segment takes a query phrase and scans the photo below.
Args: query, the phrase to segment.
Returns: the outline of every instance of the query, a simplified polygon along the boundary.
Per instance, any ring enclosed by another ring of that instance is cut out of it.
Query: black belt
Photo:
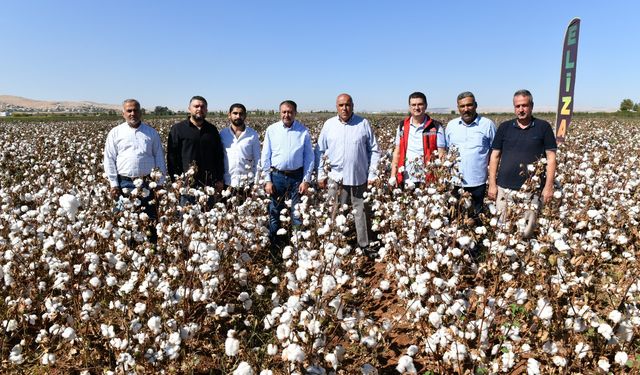
[[[131,177],[120,175],[117,176],[119,180],[127,181],[131,181],[131,182],[138,178],[146,179],[150,176],[149,175],[137,177]]]
[[[274,167],[271,167],[271,172],[273,173],[277,173],[282,174],[286,176],[293,176],[298,175],[303,173],[303,167],[298,168],[298,169],[286,171],[284,170],[280,170]]]

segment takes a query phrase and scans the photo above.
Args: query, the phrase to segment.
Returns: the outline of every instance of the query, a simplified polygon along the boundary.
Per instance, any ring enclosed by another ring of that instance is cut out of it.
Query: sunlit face
[[[197,121],[201,121],[205,119],[207,114],[207,105],[203,101],[196,99],[195,99],[190,102],[188,110],[192,118]]]
[[[422,117],[424,115],[427,108],[427,103],[421,98],[411,98],[409,101],[409,110],[412,116],[416,118]]]
[[[514,111],[517,118],[520,123],[526,124],[530,122],[532,115],[533,104],[530,98],[526,96],[521,96],[519,95],[514,97],[513,101],[514,105]]]
[[[457,104],[458,110],[460,114],[462,119],[466,124],[471,124],[477,116],[476,108],[477,110],[477,104],[474,97],[466,97],[458,100]]]
[[[336,107],[339,117],[341,121],[346,122],[350,119],[353,113],[353,109],[354,107],[352,98],[346,94],[342,94],[337,97],[336,103]]]
[[[280,118],[282,122],[283,122],[285,126],[290,127],[293,123],[295,120],[296,114],[296,110],[290,105],[285,103],[280,106]]]
[[[246,118],[246,113],[242,108],[238,107],[234,107],[228,115],[228,117],[231,122],[234,126],[240,127],[244,126],[244,122]]]
[[[140,123],[141,119],[141,110],[139,106],[134,102],[128,102],[123,105],[123,117],[126,122],[131,126],[135,127]]]

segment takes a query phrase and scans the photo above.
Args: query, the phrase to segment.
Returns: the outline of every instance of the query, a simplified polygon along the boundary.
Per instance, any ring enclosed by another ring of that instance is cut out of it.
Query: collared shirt
[[[459,117],[450,121],[447,125],[445,131],[445,136],[448,148],[453,146],[457,147],[460,157],[459,171],[461,174],[462,180],[453,181],[456,185],[460,184],[465,187],[473,187],[485,184],[487,180],[488,170],[488,163],[492,144],[496,131],[496,126],[494,122],[487,118],[477,115],[472,124],[467,124]]]
[[[377,176],[377,167],[380,156],[379,147],[369,121],[353,113],[349,121],[344,123],[336,116],[329,119],[325,122],[319,136],[316,151],[316,159],[318,163],[318,181],[326,178],[325,166],[328,162],[330,168],[328,177],[335,181],[340,181],[345,186],[357,186],[365,184],[369,180],[374,180]]]
[[[187,119],[172,126],[168,138],[167,149],[168,171],[172,180],[175,175],[181,175],[189,170],[194,161],[197,167],[197,172],[194,178],[193,185],[200,186],[213,186],[216,181],[223,181],[224,167],[224,153],[218,130],[213,124],[205,121],[200,129]]]
[[[231,126],[225,128],[220,131],[221,140],[225,151],[224,168],[224,184],[235,187],[244,184],[257,182],[259,176],[257,172],[257,168],[260,160],[260,141],[258,133],[253,129],[245,125],[245,129],[237,138]]]
[[[157,168],[161,171],[163,176],[159,182],[163,182],[166,174],[166,167],[160,137],[157,131],[149,125],[142,123],[136,128],[131,127],[126,122],[117,126],[110,130],[105,143],[103,165],[111,187],[118,187],[118,175],[130,177],[140,177],[149,175],[152,171],[152,169]]]
[[[529,174],[526,166],[547,155],[545,151],[556,150],[557,145],[553,130],[550,124],[542,119],[532,118],[531,122],[526,128],[520,128],[517,123],[516,119],[503,122],[498,128],[493,142],[491,148],[497,150],[501,150],[499,166],[497,173],[497,182],[498,186],[514,190],[518,190],[526,180]],[[541,185],[545,184],[545,178],[541,178]]]
[[[266,129],[261,157],[262,165],[262,170],[264,173],[265,181],[271,182],[271,169],[272,167],[282,171],[292,171],[303,167],[303,181],[310,182],[314,164],[314,157],[310,134],[307,128],[296,119],[290,127],[286,127],[281,120],[271,125]]]
[[[409,179],[414,182],[423,182],[425,177],[421,177],[421,170],[423,167],[424,153],[423,134],[428,117],[426,115],[424,121],[420,124],[414,124],[412,116],[411,119],[407,141],[406,155],[405,159],[403,175],[405,179]],[[445,134],[442,126],[438,126],[436,136],[438,148],[446,148]],[[400,144],[401,130],[399,125],[396,130],[395,144],[398,148]]]

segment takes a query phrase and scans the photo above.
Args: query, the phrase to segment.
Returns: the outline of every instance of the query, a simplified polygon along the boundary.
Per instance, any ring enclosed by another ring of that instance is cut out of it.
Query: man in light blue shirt
[[[262,168],[265,180],[265,191],[271,198],[269,206],[269,229],[271,244],[271,255],[276,260],[281,259],[281,248],[286,242],[276,234],[280,227],[280,213],[285,207],[285,201],[288,197],[292,201],[290,211],[293,226],[298,226],[302,224],[301,218],[295,214],[296,206],[300,201],[300,196],[306,193],[309,186],[314,165],[314,154],[308,129],[301,123],[295,119],[297,112],[297,104],[290,100],[285,100],[280,105],[280,116],[281,120],[269,126],[266,130],[261,154]]]
[[[471,195],[473,203],[473,217],[476,217],[482,211],[484,198],[487,186],[488,165],[492,142],[496,132],[496,126],[493,121],[477,114],[477,103],[473,93],[466,91],[457,96],[457,106],[461,116],[450,121],[445,130],[445,136],[448,148],[456,147],[460,155],[459,170],[461,177],[456,184],[455,194],[457,194],[460,186]]]
[[[367,252],[370,241],[368,232],[369,228],[365,212],[363,195],[367,187],[367,182],[372,183],[377,177],[377,167],[380,156],[379,147],[369,121],[353,113],[353,100],[349,94],[341,94],[337,97],[336,104],[338,115],[327,120],[324,124],[319,136],[316,151],[316,158],[318,162],[318,184],[321,190],[329,186],[329,197],[335,197],[343,204],[352,203],[354,212],[358,245]]]

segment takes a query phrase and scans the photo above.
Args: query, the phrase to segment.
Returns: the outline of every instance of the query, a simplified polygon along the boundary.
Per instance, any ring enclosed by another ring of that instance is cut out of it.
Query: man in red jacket
[[[396,133],[395,146],[392,163],[391,176],[391,183],[401,185],[408,183],[420,185],[431,180],[433,176],[425,172],[424,168],[437,151],[438,156],[443,156],[446,152],[446,144],[444,130],[440,122],[431,118],[426,114],[427,102],[425,94],[421,92],[414,92],[409,97],[409,109],[411,116],[404,119],[399,125]]]

